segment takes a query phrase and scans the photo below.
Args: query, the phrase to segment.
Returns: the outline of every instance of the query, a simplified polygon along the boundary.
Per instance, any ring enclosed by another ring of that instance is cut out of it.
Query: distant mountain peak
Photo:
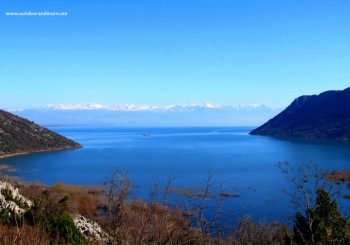
[[[62,104],[51,104],[44,107],[44,109],[49,110],[98,110],[119,111],[164,111],[173,110],[186,111],[198,109],[223,109],[227,108],[236,109],[254,109],[262,107],[266,107],[264,105],[254,104],[236,105],[232,105],[220,106],[209,102],[201,103],[178,104],[162,106],[146,105],[124,104],[111,105],[91,104],[76,104],[72,105]]]
[[[244,105],[233,105],[221,106],[210,103],[192,103],[190,104],[178,104],[161,106],[125,104],[108,106],[97,104],[63,105],[50,105],[42,108],[28,109],[14,112],[21,116],[34,120],[43,125],[49,125],[53,126],[62,125],[121,125],[166,126],[222,126],[233,125],[237,126],[248,125],[256,125],[263,122],[280,111],[280,109],[275,109],[267,107],[263,105],[252,104]]]
[[[99,104],[77,104],[73,105],[59,104],[50,104],[46,106],[45,105],[44,109],[53,110],[95,110],[102,109],[105,107]]]

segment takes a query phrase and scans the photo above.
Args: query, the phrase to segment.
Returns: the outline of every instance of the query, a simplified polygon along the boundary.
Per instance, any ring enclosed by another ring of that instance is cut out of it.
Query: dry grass
[[[225,197],[240,197],[240,194],[234,194],[225,192],[221,192],[220,195],[220,196]]]
[[[23,184],[23,183],[17,181],[12,183],[19,188],[20,192],[25,196],[31,200],[34,200],[38,198],[42,198],[42,194],[45,193],[49,194],[50,198],[57,201],[67,198],[68,202],[68,209],[70,213],[78,213],[90,218],[97,216],[97,212],[99,208],[105,201],[105,195],[102,187],[95,186],[91,186],[69,185],[62,183],[57,183],[50,187],[44,185],[40,183]]]
[[[331,173],[327,175],[327,180],[335,182],[337,181],[341,181],[343,182],[345,181],[349,183],[350,181],[350,172],[348,171],[335,171],[331,172]]]
[[[104,192],[102,188],[97,186],[85,187],[77,185],[67,185],[63,183],[57,183],[52,187],[52,191],[56,192],[64,196],[68,196],[70,204],[70,210],[75,213],[79,213],[87,217],[93,217],[97,215],[97,211],[101,204],[105,202],[105,196]]]
[[[135,200],[125,209],[122,216],[119,216],[119,221],[117,225],[111,224],[112,219],[105,220],[105,226],[109,233],[113,235],[113,244],[169,244],[173,243],[178,244],[186,244],[195,243],[200,236],[199,232],[197,230],[193,229],[186,216],[179,210],[171,210],[164,206],[158,203],[149,204],[140,200]]]
[[[217,196],[213,193],[209,193],[205,194],[203,189],[197,188],[169,188],[168,192],[172,194],[175,194],[183,196],[190,198],[195,198],[199,199],[203,198],[206,194],[206,198],[213,199],[215,199]]]
[[[238,228],[230,232],[223,232],[224,228],[217,219],[211,223],[204,218],[206,202],[220,200],[212,195],[210,191],[210,183],[203,190],[197,189],[178,189],[168,186],[166,190],[167,194],[178,194],[186,196],[196,201],[201,200],[201,206],[193,206],[185,210],[173,209],[154,200],[148,202],[141,200],[135,200],[129,201],[128,196],[131,186],[126,176],[117,173],[106,187],[88,187],[76,185],[67,185],[63,183],[58,183],[50,187],[38,183],[24,184],[18,181],[11,182],[19,188],[22,195],[40,204],[42,215],[48,215],[58,212],[62,212],[62,208],[66,209],[71,213],[79,213],[96,221],[112,236],[111,244],[238,244],[283,244],[283,239],[287,229],[285,225],[277,224],[257,224],[248,219],[243,219],[239,224]],[[25,224],[19,228],[0,226],[0,244],[49,244],[53,238],[44,232],[41,227]],[[217,197],[235,197],[238,195],[222,192]],[[63,198],[67,198],[67,206],[58,205]],[[220,216],[220,208],[217,208],[217,215]],[[171,205],[177,207],[176,202]],[[216,235],[212,235],[214,230]]]
[[[249,218],[243,218],[239,223],[237,230],[226,240],[226,244],[242,245],[249,244],[265,244],[271,245],[284,244],[284,238],[288,231],[288,227],[279,223],[264,223],[258,224]]]
[[[7,245],[19,244],[22,245],[34,245],[36,244],[49,245],[51,240],[49,235],[45,233],[44,234],[41,230],[36,227],[35,227],[28,225],[24,225],[20,227],[9,227],[1,225],[0,226],[0,244]]]

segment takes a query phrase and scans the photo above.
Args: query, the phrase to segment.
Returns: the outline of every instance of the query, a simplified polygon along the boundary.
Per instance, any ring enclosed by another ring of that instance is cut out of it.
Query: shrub
[[[23,223],[23,216],[18,215],[11,211],[4,209],[3,208],[0,212],[0,215],[1,223],[6,226],[15,226],[22,225]]]
[[[327,191],[319,189],[317,192],[316,208],[307,210],[304,217],[299,211],[296,215],[293,238],[287,238],[287,243],[294,244],[335,244],[350,244],[350,222],[339,212],[337,203],[335,200],[331,200]]]
[[[50,218],[47,228],[49,233],[57,240],[64,239],[65,242],[69,244],[83,244],[84,239],[82,235],[78,229],[76,227],[71,216],[70,216],[66,214],[61,214],[63,215],[58,215]]]

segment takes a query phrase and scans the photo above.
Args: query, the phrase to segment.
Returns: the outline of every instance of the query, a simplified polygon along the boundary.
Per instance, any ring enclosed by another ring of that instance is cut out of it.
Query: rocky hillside
[[[21,227],[24,223],[35,226],[35,222],[42,223],[43,226],[50,235],[51,232],[51,240],[50,244],[110,244],[110,236],[101,228],[99,224],[94,221],[88,219],[82,215],[78,214],[73,215],[68,213],[59,213],[63,211],[56,207],[57,214],[51,214],[43,215],[39,212],[43,210],[37,200],[31,201],[20,194],[18,189],[8,182],[0,181],[0,224],[9,226],[13,225]],[[47,244],[47,242],[40,240],[42,239],[49,238],[44,230],[41,237],[36,239],[35,244]],[[61,242],[57,242],[57,238],[54,240],[53,234],[61,238]],[[60,204],[69,200],[66,198],[60,200]],[[22,242],[14,242],[10,244],[23,244]],[[48,192],[46,188],[46,198],[48,198]],[[40,200],[41,203],[48,200]],[[0,243],[3,244],[8,244],[10,243]]]
[[[263,125],[252,131],[251,134],[256,135],[267,135],[283,137],[291,137],[317,139],[350,140],[350,88],[340,91],[327,91],[318,95],[302,96],[294,100],[286,109]]]
[[[82,147],[79,144],[58,134],[25,119],[17,116],[5,111],[0,110],[0,157],[11,155],[26,153],[45,151],[64,149],[75,148]]]

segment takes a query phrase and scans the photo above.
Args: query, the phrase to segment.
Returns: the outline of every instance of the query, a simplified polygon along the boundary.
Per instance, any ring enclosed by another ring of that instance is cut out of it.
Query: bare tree
[[[307,227],[311,235],[311,242],[315,243],[314,242],[313,231],[314,218],[309,211],[315,209],[316,204],[317,192],[319,190],[325,190],[333,195],[337,194],[336,193],[333,185],[332,185],[326,180],[327,172],[319,168],[320,167],[316,164],[311,163],[307,164],[301,164],[296,166],[292,166],[287,162],[282,162],[278,164],[278,168],[281,170],[288,182],[292,184],[292,187],[284,191],[290,196],[294,208],[300,213],[305,214],[307,218]]]
[[[301,164],[296,166],[292,166],[287,162],[282,162],[278,164],[278,167],[284,175],[287,181],[292,184],[292,188],[285,190],[285,191],[290,197],[295,209],[298,211],[304,211],[315,207],[316,195],[317,190],[322,189],[329,191],[332,191],[332,185],[326,181],[327,172],[319,168],[317,164],[308,163],[310,164]]]
[[[112,175],[111,179],[104,183],[107,189],[107,199],[108,197],[107,209],[110,222],[109,230],[113,238],[120,237],[120,228],[126,221],[127,215],[126,213],[128,201],[128,196],[130,192],[131,187],[131,183],[129,182],[128,177],[126,172],[115,171]]]

